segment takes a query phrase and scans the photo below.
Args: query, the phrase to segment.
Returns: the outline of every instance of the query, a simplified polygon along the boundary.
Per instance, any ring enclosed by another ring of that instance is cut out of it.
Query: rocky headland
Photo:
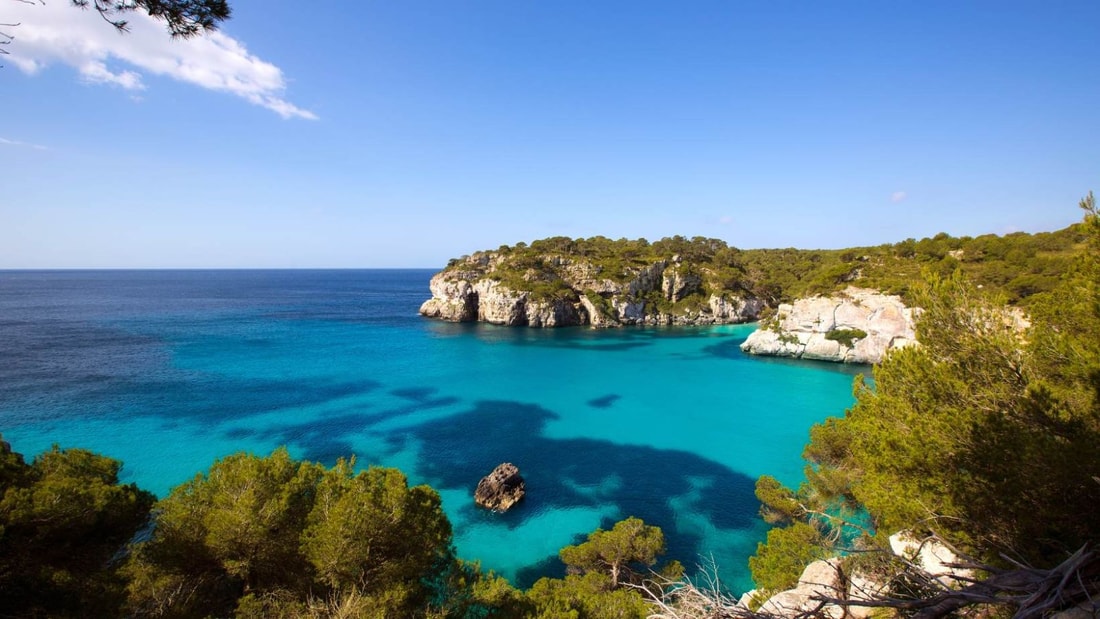
[[[434,276],[429,283],[432,297],[421,306],[420,313],[425,316],[456,322],[478,321],[507,326],[551,327],[586,325],[601,328],[635,325],[706,325],[741,323],[755,321],[765,303],[750,292],[716,286],[717,271],[675,255],[641,264],[635,263],[613,268],[582,257],[557,254],[540,257],[534,266],[517,265],[508,252],[482,252],[457,262]]]
[[[453,260],[430,280],[431,297],[419,308],[422,315],[448,321],[544,328],[574,326],[609,328],[632,326],[713,325],[761,321],[761,328],[742,346],[747,353],[852,363],[876,363],[890,350],[913,344],[915,310],[891,293],[909,291],[927,269],[942,273],[959,272],[978,287],[1005,297],[1011,305],[1022,305],[1030,295],[1055,287],[1083,233],[1074,226],[1052,233],[954,238],[944,234],[918,241],[911,239],[892,245],[832,250],[767,249],[739,250],[718,239],[673,237],[658,240],[556,237],[479,252]]]
[[[888,351],[911,345],[916,341],[914,320],[917,312],[904,304],[900,297],[865,289],[850,287],[840,293],[801,299],[789,304],[779,305],[773,318],[763,321],[760,327],[740,346],[743,351],[753,354],[864,364],[878,363]]]

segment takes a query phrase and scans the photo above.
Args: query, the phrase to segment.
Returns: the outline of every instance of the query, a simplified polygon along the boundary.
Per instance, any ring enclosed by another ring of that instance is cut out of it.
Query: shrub
[[[834,329],[824,334],[827,340],[835,341],[848,348],[852,348],[855,341],[867,337],[867,333],[859,329]]]

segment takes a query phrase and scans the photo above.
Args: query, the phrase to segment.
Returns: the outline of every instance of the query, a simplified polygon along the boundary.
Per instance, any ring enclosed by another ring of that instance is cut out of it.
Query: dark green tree
[[[206,31],[215,30],[220,23],[230,17],[231,10],[226,0],[71,0],[73,5],[82,8],[94,8],[100,16],[120,31],[128,31],[128,23],[124,18],[125,14],[141,10],[156,19],[165,21],[168,30],[173,37],[188,38]]]
[[[428,486],[409,487],[405,476],[396,469],[374,468],[355,474],[352,461],[342,461],[325,473],[317,485],[315,502],[301,537],[301,549],[319,580],[334,590],[353,589],[368,595],[402,587],[402,595],[420,605],[426,602],[420,580],[439,571],[441,562],[451,561],[451,527],[442,510],[439,495]]]
[[[115,569],[113,560],[147,520],[154,497],[132,484],[119,484],[120,462],[85,450],[53,448],[35,458],[30,465],[4,441],[0,440],[0,590],[3,600],[0,616],[46,617],[117,616],[125,584]]]
[[[646,525],[641,519],[631,517],[615,524],[610,531],[599,529],[589,535],[587,541],[582,544],[567,546],[558,554],[571,573],[604,573],[609,576],[611,588],[617,588],[621,583],[644,578],[646,572],[656,564],[658,557],[665,553],[665,545],[663,533],[659,527]],[[677,579],[682,571],[678,563],[665,567],[670,578]]]
[[[856,403],[844,416],[814,427],[805,453],[807,481],[796,491],[785,490],[771,479],[761,479],[756,488],[766,519],[789,527],[772,533],[751,563],[757,583],[769,587],[797,578],[801,559],[842,551],[853,543],[851,532],[867,524],[860,546],[873,546],[872,532],[881,537],[902,529],[939,535],[975,558],[997,566],[1006,555],[1044,569],[1058,564],[1077,548],[1100,539],[1100,534],[1100,391],[1100,225],[1092,194],[1082,202],[1088,241],[1054,289],[1032,301],[1029,329],[1004,304],[1004,299],[984,293],[958,273],[948,278],[934,277],[913,292],[913,300],[924,310],[918,322],[919,346],[896,351],[874,370],[874,383],[856,379]]]
[[[609,575],[599,572],[590,572],[585,574],[571,574],[562,579],[543,578],[536,582],[525,596],[534,608],[529,616],[533,619],[643,619],[649,615],[651,608],[637,590],[611,587]]]
[[[319,608],[365,616],[419,616],[428,611],[433,599],[440,597],[434,587],[446,586],[444,575],[454,564],[450,525],[442,511],[438,494],[426,486],[409,487],[403,474],[393,469],[374,468],[356,473],[353,461],[339,461],[331,470],[315,463],[294,461],[283,448],[266,457],[239,454],[217,461],[207,475],[201,475],[176,489],[156,506],[155,527],[150,539],[135,546],[126,569],[130,582],[130,610],[134,615],[167,617],[218,616],[305,616]]]

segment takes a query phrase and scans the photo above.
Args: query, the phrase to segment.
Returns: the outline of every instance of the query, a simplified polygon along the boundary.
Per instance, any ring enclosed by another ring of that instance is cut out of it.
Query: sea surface
[[[454,528],[458,553],[527,587],[537,576],[562,574],[557,550],[623,518],[634,515],[663,528],[671,556],[689,567],[714,560],[726,586],[736,593],[752,587],[745,561],[766,532],[752,491],[755,478],[767,473],[793,485],[802,477],[801,451],[811,424],[841,413],[852,403],[851,382],[859,367],[748,357],[737,348],[754,326],[545,330],[436,322],[416,315],[419,304],[428,297],[429,270],[150,271],[0,271],[0,434],[28,457],[56,445],[91,449],[124,461],[123,476],[162,497],[224,455],[244,450],[263,455],[284,444],[294,456],[328,463],[353,454],[359,463],[400,467],[414,483],[429,483],[439,491]],[[528,497],[506,515],[475,508],[471,494],[479,479],[504,460],[517,464],[527,481]]]

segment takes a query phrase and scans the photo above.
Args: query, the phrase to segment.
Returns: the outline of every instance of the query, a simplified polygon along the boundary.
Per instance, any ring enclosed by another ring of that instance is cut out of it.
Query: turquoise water
[[[767,473],[793,484],[801,478],[801,451],[809,426],[850,406],[852,377],[859,368],[747,357],[737,347],[754,327],[597,330],[582,329],[536,330],[434,322],[415,316],[432,272],[418,271],[0,272],[0,429],[16,450],[31,455],[56,444],[89,448],[125,461],[124,477],[162,496],[225,454],[243,450],[264,454],[283,444],[296,456],[326,462],[354,453],[359,463],[400,467],[416,483],[429,483],[439,490],[454,527],[459,554],[526,586],[540,575],[561,573],[556,551],[594,529],[633,515],[665,529],[671,555],[689,567],[713,556],[731,590],[750,588],[745,562],[764,532],[752,491],[755,477]],[[504,460],[516,463],[527,480],[528,498],[506,515],[475,508],[470,497],[478,479]]]

